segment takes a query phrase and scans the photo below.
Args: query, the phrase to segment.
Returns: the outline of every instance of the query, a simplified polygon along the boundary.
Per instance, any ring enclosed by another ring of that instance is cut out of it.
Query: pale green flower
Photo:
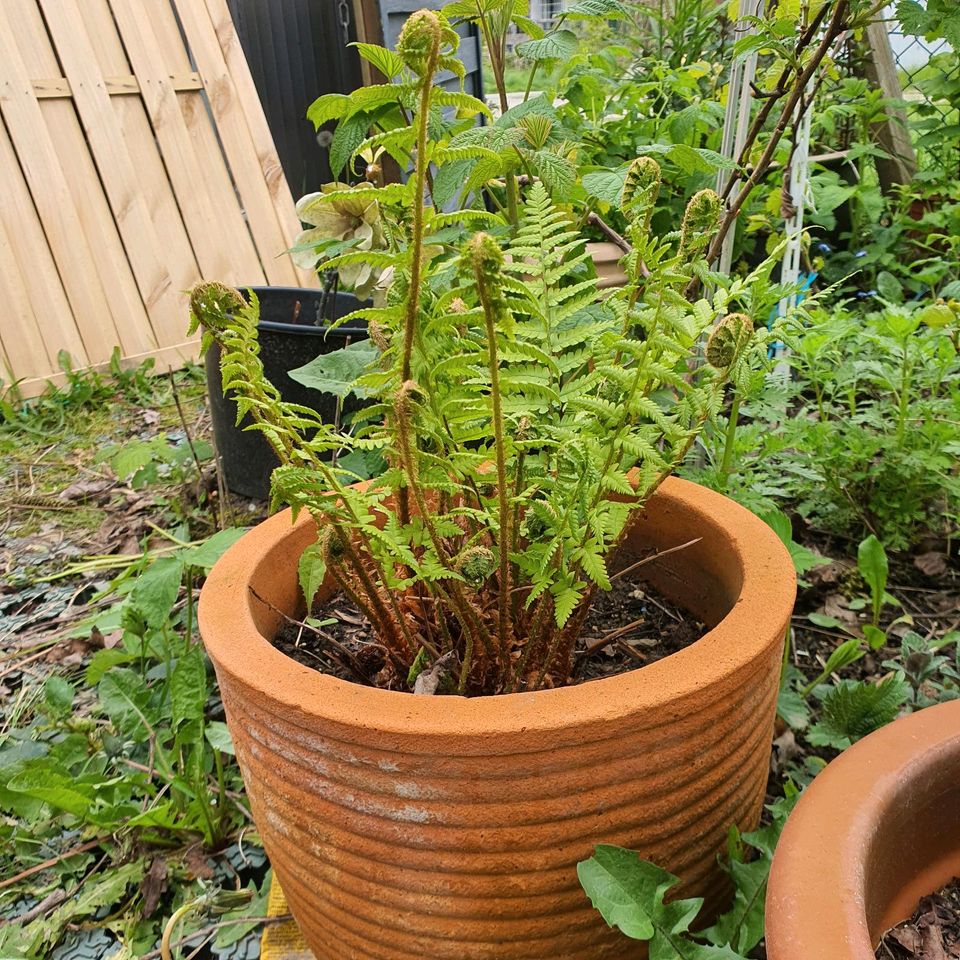
[[[296,264],[303,269],[313,269],[323,264],[326,259],[324,244],[330,241],[358,240],[350,247],[350,251],[383,249],[385,245],[378,203],[368,196],[352,195],[355,189],[346,184],[335,182],[323,186],[320,191],[306,195],[297,202],[296,211],[300,220],[312,226],[297,235],[292,255]],[[366,263],[351,263],[339,267],[338,272],[342,286],[354,291],[360,299],[366,299],[378,281],[380,271]],[[370,185],[364,184],[362,188],[368,192]]]

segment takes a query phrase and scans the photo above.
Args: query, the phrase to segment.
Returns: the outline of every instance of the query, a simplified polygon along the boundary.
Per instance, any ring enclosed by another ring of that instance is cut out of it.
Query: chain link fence
[[[945,40],[928,42],[923,38],[903,34],[894,20],[889,26],[889,35],[912,128],[920,169],[950,169],[960,174],[960,59]]]

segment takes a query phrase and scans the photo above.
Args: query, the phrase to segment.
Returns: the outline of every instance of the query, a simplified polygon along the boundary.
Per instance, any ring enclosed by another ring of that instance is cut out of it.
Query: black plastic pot
[[[329,353],[367,336],[366,325],[357,321],[330,331],[329,324],[359,308],[361,304],[352,294],[340,293],[326,295],[319,290],[290,287],[252,287],[261,304],[258,331],[261,358],[267,378],[279,391],[283,400],[307,406],[317,411],[325,422],[333,422],[337,413],[337,397],[305,387],[293,380],[287,374],[325,353]],[[249,416],[236,426],[237,404],[222,395],[218,348],[214,345],[205,354],[205,368],[214,439],[226,487],[232,492],[250,498],[263,500],[269,498],[270,476],[279,461],[260,431],[243,429],[251,422]],[[341,416],[350,415],[360,404],[352,395],[344,403]]]

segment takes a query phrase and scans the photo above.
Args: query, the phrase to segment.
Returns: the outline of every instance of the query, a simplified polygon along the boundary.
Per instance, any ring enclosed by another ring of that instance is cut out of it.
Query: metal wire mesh
[[[945,40],[928,42],[922,38],[903,34],[894,22],[888,30],[913,131],[921,169],[933,167],[960,169],[960,61]]]

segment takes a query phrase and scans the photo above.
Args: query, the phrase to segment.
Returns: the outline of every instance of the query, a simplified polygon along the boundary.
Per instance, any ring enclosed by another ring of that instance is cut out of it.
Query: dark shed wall
[[[346,43],[358,40],[352,0],[227,0],[249,66],[289,185],[295,199],[333,180],[327,160],[327,150],[318,144],[312,124],[306,120],[306,109],[317,97],[330,92],[347,93],[363,85],[359,56]],[[424,7],[440,9],[448,0],[380,0],[379,9],[385,45],[392,48],[408,15]],[[475,96],[482,96],[479,40],[475,32],[462,26],[460,54],[467,71],[465,89]],[[452,86],[458,81],[449,73],[444,80]],[[345,37],[343,18],[349,22]]]
[[[341,5],[340,0],[227,0],[238,34],[252,73],[288,183],[295,198],[314,190],[332,179],[327,160],[327,151],[318,145],[312,123],[306,120],[306,109],[320,95],[333,92],[347,93],[362,85],[359,56],[345,44],[357,40],[351,0]],[[349,25],[346,40],[340,18],[345,11]]]

